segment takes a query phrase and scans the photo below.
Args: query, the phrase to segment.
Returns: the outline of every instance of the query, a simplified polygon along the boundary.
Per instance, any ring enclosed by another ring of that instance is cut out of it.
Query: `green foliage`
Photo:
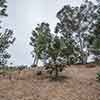
[[[5,0],[0,0],[0,16],[7,16],[6,9],[7,11],[7,1]]]
[[[65,67],[64,64],[65,63],[67,62],[63,60],[65,59],[64,58],[62,54],[62,51],[64,47],[63,48],[64,45],[60,42],[62,42],[61,39],[61,37],[60,37],[56,35],[51,38],[51,43],[49,44],[48,51],[46,52],[48,56],[47,57],[49,63],[44,66],[47,71],[52,77],[50,77],[56,79],[58,76],[60,71],[61,73]]]
[[[81,62],[84,63],[88,62],[85,60],[84,62],[84,56],[88,57],[87,56],[88,54],[85,55],[86,52],[84,52],[84,48],[88,48],[89,45],[88,40],[89,36],[88,34],[90,30],[90,28],[96,18],[96,16],[95,12],[97,8],[96,4],[95,6],[91,1],[86,0],[84,3],[79,6],[75,7],[72,7],[69,5],[64,6],[57,14],[57,18],[59,19],[59,23],[58,21],[55,31],[57,33],[58,33],[62,34],[65,39],[66,37],[67,45],[69,44],[72,44],[71,47],[72,46],[74,45],[75,47],[75,42],[76,42],[77,47],[80,48],[79,53],[78,57],[79,56],[81,56],[80,59],[81,57]],[[74,42],[71,42],[72,41],[74,40]],[[73,44],[71,43],[74,43],[74,44]],[[77,53],[78,55],[78,52]]]
[[[100,63],[100,6],[98,6],[97,15],[96,23],[95,23],[93,28],[92,26],[93,29],[90,35],[90,40],[89,38],[90,46],[90,50],[95,56],[95,58],[94,58],[97,63]]]
[[[15,38],[13,36],[13,31],[8,29],[6,29],[5,32],[0,32],[0,65],[5,65],[7,63],[7,59],[11,58],[10,57],[10,55],[7,51],[7,49],[10,47],[11,43],[12,45],[15,40]],[[0,0],[0,16],[7,16],[6,9],[7,11],[7,1],[5,0]],[[0,26],[0,28],[1,28],[1,27]]]
[[[55,78],[58,77],[58,73],[62,71],[63,71],[64,67],[65,67],[64,64],[69,64],[68,61],[69,55],[71,60],[72,58],[72,61],[70,60],[71,61],[70,64],[73,60],[73,64],[74,63],[73,59],[76,58],[71,55],[74,55],[74,50],[79,48],[76,48],[78,47],[73,45],[75,45],[75,41],[70,37],[69,39],[68,37],[68,41],[63,37],[65,36],[60,36],[57,34],[53,34],[50,32],[49,25],[46,23],[42,23],[38,25],[32,33],[32,35],[30,38],[31,41],[30,44],[33,48],[33,52],[37,58],[43,61],[45,60],[44,66],[48,73],[54,76]]]
[[[8,16],[7,15],[6,11],[7,9],[7,4],[6,0],[0,0],[0,17]],[[0,19],[0,24],[2,22]],[[0,25],[0,30],[2,28]]]
[[[100,81],[100,73],[99,71],[96,75],[96,79]]]
[[[38,62],[35,60],[38,59],[44,61],[44,66],[48,73],[53,74],[54,74],[55,78],[57,78],[59,73],[59,72],[63,71],[64,68],[66,64],[85,63],[87,62],[87,59],[89,55],[89,49],[91,46],[91,44],[93,48],[93,44],[92,39],[95,40],[95,41],[94,44],[98,49],[99,47],[99,38],[97,39],[96,40],[95,39],[95,35],[92,35],[90,31],[93,31],[97,17],[97,12],[98,6],[94,4],[90,1],[86,0],[84,3],[79,6],[73,7],[69,5],[64,6],[57,14],[57,18],[60,19],[55,28],[55,32],[53,35],[50,31],[49,24],[44,22],[40,24],[38,24],[36,28],[33,30],[32,35],[30,38],[31,41],[30,44],[33,48],[32,55],[34,58],[34,62]],[[97,29],[95,33],[95,34],[99,33],[97,30],[99,31],[100,28]],[[84,50],[85,48],[87,51],[86,53]],[[35,65],[37,65],[37,63],[32,64]]]
[[[27,68],[27,65],[19,65],[19,67],[18,65],[16,69],[20,70],[21,72],[22,70]]]
[[[58,56],[60,56],[60,54],[61,46],[60,41],[58,36],[56,36],[50,39],[53,41],[51,42],[48,48],[48,52],[46,53],[48,53],[48,57],[51,57],[52,61],[55,62],[56,62]]]
[[[7,75],[9,73],[16,71],[16,67],[15,66],[13,67],[7,66],[4,66],[0,67],[0,75]]]
[[[10,57],[10,55],[7,51],[7,49],[10,47],[11,43],[12,45],[15,40],[15,38],[13,36],[13,31],[11,30],[6,29],[4,33],[0,33],[0,65],[5,65],[7,63],[7,59],[11,58]]]
[[[50,78],[56,80],[54,79],[58,79],[59,73],[60,72],[62,72],[66,66],[67,65],[61,64],[56,64],[58,63],[53,64],[50,62],[51,63],[47,64],[44,66],[46,71],[47,71],[48,74],[49,72]]]
[[[7,74],[7,71],[3,70],[0,70],[0,75],[4,75],[3,76]]]
[[[34,31],[33,29],[32,36],[30,38],[31,41],[30,44],[33,48],[32,54],[33,56],[34,57],[38,59],[45,59],[46,55],[47,56],[45,52],[47,51],[49,44],[51,40],[51,35],[49,27],[49,24],[47,23],[41,23],[40,25],[39,23],[35,29]],[[34,63],[35,64],[37,64],[35,60]]]

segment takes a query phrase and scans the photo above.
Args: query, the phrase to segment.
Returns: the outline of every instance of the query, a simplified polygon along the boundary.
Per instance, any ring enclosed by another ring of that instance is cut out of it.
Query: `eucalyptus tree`
[[[6,14],[7,10],[7,1],[5,0],[0,0],[0,16],[7,16],[7,12]]]
[[[70,39],[72,40],[69,40],[65,41],[67,40],[63,38],[65,37],[58,35],[60,34],[54,34],[51,38],[51,42],[49,44],[48,49],[46,53],[47,53],[48,64],[47,64],[44,66],[47,71],[48,72],[49,72],[52,77],[52,78],[57,79],[59,75],[59,72],[62,72],[66,66],[76,62],[77,59],[74,58],[77,56],[77,52],[75,52],[77,48],[78,49],[77,45],[75,48],[75,44],[74,40]]]
[[[47,53],[48,64],[47,64],[44,66],[47,72],[50,73],[51,77],[52,78],[57,79],[59,75],[59,72],[62,72],[66,66],[65,67],[66,61],[64,61],[64,56],[62,54],[64,48],[65,48],[63,44],[62,45],[62,41],[61,37],[60,37],[56,34],[51,37],[51,41],[48,47],[48,49],[46,53]]]
[[[32,55],[37,59],[34,59],[34,64],[37,64],[38,59],[42,61],[46,60],[45,61],[44,64],[44,68],[48,73],[55,78],[59,77],[58,76],[59,71],[62,71],[64,67],[65,66],[61,65],[63,62],[63,56],[61,56],[62,50],[61,38],[56,34],[52,34],[50,31],[49,24],[47,23],[42,22],[44,23],[38,24],[39,25],[35,28],[36,29],[32,31],[32,36],[30,38],[31,42],[30,40],[30,44],[33,48]]]
[[[36,28],[34,28],[36,29],[32,31],[32,36],[30,38],[31,42],[30,40],[30,44],[33,48],[32,55],[34,58],[34,62],[32,63],[37,65],[38,63],[38,59],[42,60],[46,60],[46,55],[47,57],[46,52],[47,50],[50,42],[51,40],[51,35],[49,25],[50,24],[42,22],[41,24],[38,24]]]
[[[86,63],[86,60],[84,60],[85,55],[86,57],[84,50],[84,48],[87,48],[89,44],[86,40],[87,38],[88,31],[89,31],[92,24],[93,24],[96,17],[95,10],[96,12],[97,6],[90,1],[87,0],[79,6],[75,7],[73,7],[69,5],[64,6],[57,14],[57,17],[59,20],[58,24],[57,22],[56,31],[58,33],[60,33],[64,36],[62,37],[66,37],[66,40],[70,37],[74,39],[77,44],[80,48],[81,63]]]
[[[100,4],[100,0],[95,0],[99,3],[97,4]]]
[[[95,61],[99,62],[97,61],[99,61],[100,64],[100,6],[98,3],[97,16],[96,22],[92,28],[92,31],[91,32],[89,41],[90,45],[90,50],[95,56]],[[99,1],[98,0],[98,2],[99,2]]]
[[[11,56],[7,51],[8,47],[9,48],[12,43],[13,45],[14,40],[15,42],[15,37],[13,37],[13,31],[8,29],[6,29],[4,33],[2,32],[0,32],[0,65],[5,65],[7,62],[7,58],[8,60]]]
[[[15,37],[13,37],[13,31],[8,29],[6,29],[5,32],[0,31],[0,65],[5,65],[7,62],[7,58],[8,60],[11,56],[7,51],[7,49],[10,47],[11,43],[12,45],[15,40]],[[0,0],[0,17],[1,17],[7,16],[7,12],[6,14],[7,10],[7,1],[5,0]],[[1,25],[0,27],[1,29]]]
[[[62,44],[60,45],[62,45],[61,49],[62,47],[61,51],[61,55],[63,58],[66,64],[69,64],[67,65],[78,63],[80,61],[80,57],[79,53],[80,51],[79,47],[75,41],[72,37],[66,37],[62,36],[61,39]],[[68,34],[67,33],[67,35],[68,35]]]
[[[0,17],[4,17],[5,16],[7,16],[7,1],[5,0],[0,0]],[[2,22],[1,19],[1,18],[0,19],[0,24]],[[1,30],[1,25],[0,28]]]

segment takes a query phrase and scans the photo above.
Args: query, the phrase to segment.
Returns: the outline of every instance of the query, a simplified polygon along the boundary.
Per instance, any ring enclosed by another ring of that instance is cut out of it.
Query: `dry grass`
[[[100,72],[100,67],[86,68],[85,66],[81,66],[80,65],[76,66],[72,66],[67,68],[61,75],[64,76],[63,78],[61,77],[62,80],[58,81],[50,81],[46,76],[46,74],[42,74],[41,76],[36,76],[35,71],[33,74],[33,71],[29,70],[23,70],[20,74],[16,73],[17,74],[13,73],[12,79],[10,80],[6,77],[0,77],[0,100],[100,100],[100,83],[96,81],[96,74],[99,70]],[[16,75],[19,78],[15,78]]]

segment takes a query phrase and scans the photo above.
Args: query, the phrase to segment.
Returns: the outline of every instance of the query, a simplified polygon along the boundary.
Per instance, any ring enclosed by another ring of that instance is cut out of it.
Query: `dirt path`
[[[80,66],[82,67],[73,66],[68,68],[63,72],[64,77],[65,75],[66,77],[67,78],[60,82],[61,81],[54,82],[49,80],[45,78],[46,79],[37,79],[36,75],[35,77],[34,75],[32,79],[17,80],[13,80],[11,81],[7,79],[0,79],[0,100],[100,100],[100,83],[97,82],[95,78],[98,71],[100,71],[100,67],[91,68],[87,68]]]

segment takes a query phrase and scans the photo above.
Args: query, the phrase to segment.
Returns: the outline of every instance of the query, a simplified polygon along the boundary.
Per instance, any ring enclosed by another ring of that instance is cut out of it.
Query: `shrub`
[[[35,64],[31,65],[31,68],[36,68],[37,66],[38,65]]]
[[[7,74],[7,71],[5,70],[0,70],[0,76],[1,74],[4,78]]]
[[[19,65],[17,68],[17,70],[23,71],[22,70],[27,68],[27,66],[25,65]]]
[[[50,78],[54,79],[58,79],[58,75],[60,71],[61,73],[66,66],[65,64],[48,64],[44,66],[46,71],[47,71],[48,74],[49,72]]]
[[[96,79],[100,81],[100,73],[99,71],[96,75]]]

